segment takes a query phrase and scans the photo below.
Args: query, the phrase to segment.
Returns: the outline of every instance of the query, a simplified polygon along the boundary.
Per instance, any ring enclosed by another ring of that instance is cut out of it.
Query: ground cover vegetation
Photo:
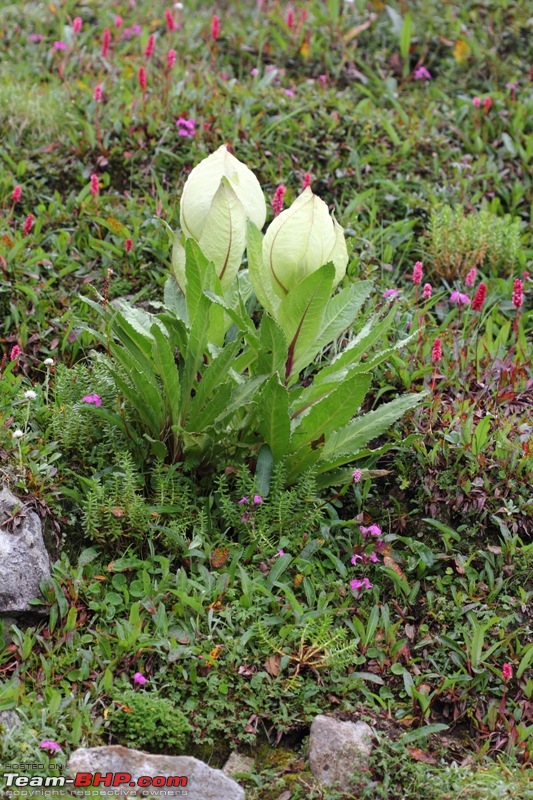
[[[47,622],[13,628],[0,645],[0,710],[16,709],[23,724],[0,737],[2,762],[44,763],[60,772],[73,748],[114,742],[165,753],[192,753],[219,767],[233,748],[255,756],[255,771],[240,777],[250,800],[274,800],[286,789],[292,798],[531,798],[533,660],[531,579],[533,566],[531,304],[532,100],[529,4],[490,0],[462,4],[353,2],[172,4],[59,0],[53,3],[2,4],[0,86],[0,310],[0,456],[3,481],[41,512],[55,565],[43,591]],[[353,795],[325,790],[305,770],[306,735],[317,712],[370,721],[379,739],[367,771],[354,777]],[[203,204],[214,169],[216,186]]]

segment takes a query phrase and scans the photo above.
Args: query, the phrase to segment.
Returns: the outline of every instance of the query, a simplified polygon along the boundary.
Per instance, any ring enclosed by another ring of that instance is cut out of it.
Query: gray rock
[[[93,774],[97,772],[103,776],[107,773],[127,773],[129,777],[123,785],[113,789],[113,794],[121,796],[162,797],[185,797],[189,800],[246,800],[243,788],[220,770],[214,769],[197,759],[189,756],[176,756],[154,755],[116,745],[74,750],[70,757],[67,768],[72,775],[83,772]],[[188,779],[184,788],[166,786],[145,788],[136,785],[140,776],[150,776],[179,777]]]
[[[309,759],[311,771],[315,778],[323,785],[333,785],[342,790],[348,790],[357,769],[366,764],[371,753],[373,733],[369,725],[363,722],[345,722],[329,717],[318,715],[314,720],[311,727],[309,741]]]
[[[7,711],[0,712],[0,729],[3,729],[3,732],[9,732],[17,728],[20,724],[20,720],[16,713],[10,710],[5,710]]]
[[[28,507],[4,486],[0,492],[0,616],[15,615],[31,612],[33,614],[48,614],[47,608],[29,605],[29,600],[42,596],[38,585],[42,579],[50,576],[50,559],[43,540],[41,521],[37,513]]]
[[[232,776],[242,773],[254,773],[255,765],[254,759],[234,751],[230,755],[226,763],[223,768],[223,772],[227,775]]]

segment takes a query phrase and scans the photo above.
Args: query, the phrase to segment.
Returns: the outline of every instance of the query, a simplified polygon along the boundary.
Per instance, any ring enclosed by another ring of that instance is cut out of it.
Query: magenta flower
[[[170,49],[167,53],[167,69],[170,70],[173,68],[176,62],[177,55],[177,51],[174,49]]]
[[[253,498],[253,502],[256,504],[261,504],[263,503],[263,499],[261,495],[255,495]]]
[[[276,189],[271,203],[273,211],[275,216],[279,215],[283,209],[285,193],[286,193],[286,188],[284,184],[280,184]]]
[[[362,471],[359,469],[355,469],[353,472],[352,476],[354,484],[355,483],[359,483],[362,477]]]
[[[140,672],[136,672],[133,677],[133,680],[134,684],[139,685],[145,685],[147,681],[146,677],[141,673]]]
[[[450,296],[450,302],[455,304],[462,305],[460,304],[466,305],[470,304],[470,299],[467,294],[462,293],[455,289]]]
[[[50,752],[56,752],[61,750],[60,746],[57,742],[50,740],[45,740],[40,743],[39,748],[47,750]]]
[[[10,354],[10,361],[16,361],[19,357],[21,353],[21,349],[18,345],[14,345],[11,349]]]
[[[93,96],[93,100],[96,102],[101,102],[103,98],[103,91],[102,86],[101,84],[97,84],[94,89]]]
[[[442,353],[441,342],[440,338],[436,338],[433,345],[432,350],[432,354],[431,356],[433,363],[437,364],[442,358]]]
[[[115,17],[114,21],[114,25],[117,29],[121,28],[123,23],[123,19],[121,15],[119,14],[118,13]]]
[[[155,37],[152,33],[148,39],[148,41],[144,53],[146,59],[149,60],[152,56],[154,52],[155,46]]]
[[[394,298],[398,297],[399,293],[398,289],[391,288],[384,291],[382,295],[383,298],[390,298],[394,299]]]
[[[357,561],[359,560],[363,560],[363,559],[362,555],[356,553],[352,556],[351,560],[351,564],[355,566],[357,565]]]
[[[28,40],[32,43],[37,43],[41,42],[44,38],[42,34],[31,34],[28,36]]]
[[[90,192],[93,197],[98,196],[100,190],[98,176],[97,174],[92,174],[90,177]]]
[[[302,191],[304,191],[307,187],[311,185],[311,174],[307,171],[304,175],[304,179],[302,185]]]
[[[25,220],[23,227],[23,232],[25,236],[28,236],[32,229],[34,224],[34,218],[33,214],[28,214]]]
[[[253,77],[257,77],[259,74],[259,69],[255,67],[250,71],[251,76]]]
[[[475,108],[480,108],[481,104],[481,99],[479,96],[475,96],[472,100],[472,103]]]
[[[424,300],[428,300],[431,298],[432,292],[432,288],[431,284],[427,283],[425,284],[424,285],[422,295]]]
[[[111,39],[111,33],[109,28],[106,28],[103,32],[101,50],[101,54],[103,58],[107,59],[109,55],[109,50]]]
[[[245,505],[249,503],[249,498],[245,496],[243,496],[238,502],[239,505]]]
[[[474,267],[469,270],[465,279],[465,286],[470,287],[474,285],[477,275],[477,269]]]
[[[82,18],[78,16],[78,17],[74,18],[73,23],[73,29],[74,33],[79,34],[81,31],[83,22]]]
[[[519,279],[515,279],[514,282],[513,287],[512,302],[517,310],[522,306],[524,301],[523,282]]]
[[[127,253],[131,252],[133,248],[133,241],[131,238],[127,238],[124,243],[124,248]]]
[[[368,527],[360,526],[360,531],[364,538],[367,536],[381,536],[382,532],[381,528],[377,524],[373,524]]]
[[[13,190],[12,192],[11,199],[13,203],[18,203],[21,197],[22,192],[22,188],[20,185],[16,185]]]
[[[423,266],[422,262],[418,261],[414,265],[412,277],[412,281],[415,285],[419,285],[421,283],[423,274]]]
[[[213,15],[211,23],[211,38],[214,42],[219,38],[220,32],[220,19],[218,15]]]
[[[67,45],[65,42],[61,41],[55,41],[53,44],[53,48],[58,51],[63,51],[67,49]]]
[[[507,682],[508,681],[513,678],[513,671],[512,664],[510,663],[504,663],[502,666],[502,676],[503,680]]]
[[[191,137],[195,135],[195,129],[196,123],[194,119],[188,119],[181,117],[176,121],[176,125],[178,128],[178,135],[185,137]]]
[[[165,18],[167,26],[167,30],[170,32],[174,31],[176,28],[176,24],[173,15],[172,10],[166,8],[165,13]]]
[[[431,80],[431,75],[429,71],[424,66],[420,66],[414,71],[414,76],[415,80]]]
[[[284,92],[286,96],[293,98],[296,96],[294,90],[290,89],[286,88],[288,89],[284,89]]]
[[[102,399],[98,394],[95,393],[84,396],[81,401],[89,404],[93,404],[99,407],[102,405]]]
[[[278,549],[277,552],[277,557],[281,557],[282,556],[286,553],[285,552],[283,549]]]
[[[367,556],[366,555],[366,560],[371,561],[369,562],[377,563],[379,562],[379,558],[376,552],[374,551]]]
[[[373,587],[368,578],[366,577],[360,580],[358,579],[353,579],[350,583],[350,587],[352,591],[358,591],[361,589],[369,589]]]

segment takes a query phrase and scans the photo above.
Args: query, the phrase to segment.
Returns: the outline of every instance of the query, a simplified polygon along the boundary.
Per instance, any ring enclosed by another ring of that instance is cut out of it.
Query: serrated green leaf
[[[263,263],[262,248],[263,239],[262,235],[255,225],[250,221],[248,221],[247,234],[247,253],[249,277],[256,296],[260,304],[277,320],[277,312],[281,301],[269,284]]]
[[[152,325],[151,332],[154,338],[153,353],[153,359],[158,373],[161,377],[162,383],[165,390],[165,405],[168,407],[171,424],[178,424],[180,419],[180,407],[181,393],[178,369],[175,362],[174,354],[167,339],[161,331],[158,325]]]
[[[287,389],[281,382],[277,373],[267,380],[262,390],[259,406],[259,430],[271,450],[275,460],[280,460],[289,448],[290,436],[289,395]]]
[[[278,324],[269,314],[265,313],[262,318],[259,330],[258,355],[255,371],[258,374],[264,374],[271,375],[278,372],[283,375],[287,359],[288,347],[284,333],[282,329]]]

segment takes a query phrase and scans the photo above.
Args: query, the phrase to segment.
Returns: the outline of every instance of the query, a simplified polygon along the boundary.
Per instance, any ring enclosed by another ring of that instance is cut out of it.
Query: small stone
[[[130,777],[124,786],[113,787],[113,796],[122,796],[180,798],[186,790],[187,800],[246,800],[243,788],[220,770],[212,768],[198,759],[187,756],[177,756],[155,755],[117,745],[77,749],[71,755],[66,769],[73,775],[81,772],[92,773],[127,773]],[[186,787],[155,786],[143,787],[136,785],[140,776],[159,777],[187,778]]]
[[[0,734],[4,735],[18,727],[21,723],[20,719],[15,712],[10,710],[0,712]]]
[[[222,769],[223,772],[230,777],[238,774],[245,773],[249,774],[254,772],[255,768],[255,764],[254,759],[234,751],[230,755],[226,763]]]
[[[374,735],[369,725],[364,722],[345,722],[318,714],[311,726],[309,741],[309,759],[311,771],[315,778],[323,785],[333,785],[342,790],[349,790],[354,778],[354,773],[362,767],[366,767],[367,762],[372,750],[372,739]]]

